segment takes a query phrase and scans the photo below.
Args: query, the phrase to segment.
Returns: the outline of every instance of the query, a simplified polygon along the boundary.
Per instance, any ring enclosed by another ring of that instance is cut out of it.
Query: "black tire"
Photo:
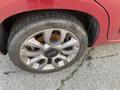
[[[77,20],[74,16],[67,14],[59,12],[43,12],[41,13],[37,13],[25,15],[19,18],[13,26],[11,31],[10,34],[8,42],[8,53],[10,57],[14,64],[24,70],[36,73],[46,73],[51,72],[58,71],[64,68],[69,66],[74,63],[74,62],[79,60],[82,56],[88,45],[88,40],[87,35],[84,28],[79,20]],[[81,49],[79,50],[79,54],[77,55],[73,61],[66,66],[58,69],[57,70],[53,70],[45,72],[41,72],[36,70],[33,70],[28,67],[21,61],[19,53],[20,52],[20,48],[23,42],[31,35],[41,29],[45,29],[54,28],[52,27],[56,28],[60,28],[68,30],[77,36],[81,44]],[[40,29],[37,29],[38,28]]]

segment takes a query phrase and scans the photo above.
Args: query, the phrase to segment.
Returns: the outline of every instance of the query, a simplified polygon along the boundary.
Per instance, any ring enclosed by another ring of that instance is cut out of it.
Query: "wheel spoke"
[[[46,67],[47,66],[47,62],[46,62],[42,64],[36,63],[34,63],[32,67],[35,69],[39,69],[43,70],[45,66]]]
[[[39,68],[39,64],[38,63],[34,63],[32,67],[35,69],[38,69]]]
[[[59,43],[65,42],[64,41],[67,34],[67,31],[63,30],[61,30],[61,37]]]
[[[53,60],[52,64],[54,68],[59,68],[58,64],[54,61]]]
[[[48,64],[44,66],[43,69],[44,70],[48,70],[56,68],[53,66],[54,65]]]
[[[70,62],[73,58],[74,60],[74,58],[76,55],[76,53],[72,53],[74,54],[70,54],[68,57],[68,61]]]
[[[68,47],[70,47],[78,44],[78,41],[76,39],[72,38],[72,39],[63,44],[62,44],[61,48],[64,49]]]
[[[21,55],[22,54],[24,56],[31,57],[35,56],[40,55],[40,51],[30,51],[26,49],[22,49]]]
[[[44,50],[48,50],[46,49],[50,48],[50,45],[46,44],[44,46]]]
[[[68,64],[67,57],[63,56],[65,55],[59,54],[57,56],[52,59],[52,65],[56,68],[57,68],[66,64],[67,62]],[[61,60],[61,62],[60,60],[57,64],[56,62],[56,58],[57,60],[59,58]]]
[[[61,54],[58,56],[58,57],[62,59],[66,64],[67,61],[67,57]]]
[[[42,48],[43,46],[41,43],[34,38],[29,39],[28,41],[26,41],[24,45],[33,47]]]
[[[46,30],[44,33],[44,38],[46,43],[49,44],[50,44],[50,41],[53,30],[49,29],[51,30]]]
[[[43,59],[46,60],[48,59],[42,55],[39,55],[39,56],[32,58],[34,59],[29,59],[27,63],[27,65],[29,65],[37,62]]]
[[[68,50],[62,50],[61,52],[64,54],[68,55],[73,54],[78,52],[79,48],[75,47],[72,48],[74,49]]]

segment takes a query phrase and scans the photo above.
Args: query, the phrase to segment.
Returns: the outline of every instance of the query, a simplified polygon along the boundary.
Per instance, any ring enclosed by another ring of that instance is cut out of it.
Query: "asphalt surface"
[[[27,72],[24,71],[18,68],[10,61],[8,56],[0,56],[0,90],[120,90],[120,44],[111,44],[113,45],[100,46],[95,48],[89,49],[88,50],[88,54],[87,51],[81,60],[83,60],[82,64],[80,61],[80,60],[76,63],[70,67],[66,69],[55,73],[45,74],[35,74]]]

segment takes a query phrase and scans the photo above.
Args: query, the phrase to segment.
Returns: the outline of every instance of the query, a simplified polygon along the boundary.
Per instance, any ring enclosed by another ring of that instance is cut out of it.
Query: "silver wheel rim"
[[[23,43],[20,49],[20,57],[23,63],[29,67],[30,69],[34,69],[40,71],[47,71],[51,70],[58,69],[68,64],[73,61],[76,56],[78,53],[80,49],[80,43],[78,39],[74,34],[67,30],[62,29],[58,29],[54,28],[56,29],[48,29],[40,31],[36,33],[35,33],[26,39]]]

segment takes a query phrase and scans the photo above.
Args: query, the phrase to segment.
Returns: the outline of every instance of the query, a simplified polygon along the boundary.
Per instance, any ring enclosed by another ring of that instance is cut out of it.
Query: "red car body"
[[[18,14],[24,12],[36,10],[56,9],[71,10],[78,11],[82,12],[87,13],[95,17],[99,23],[100,29],[99,34],[96,41],[93,46],[104,44],[112,43],[115,42],[119,42],[120,40],[120,22],[119,18],[120,14],[119,8],[120,10],[120,2],[119,0],[113,1],[115,0],[0,0],[0,23],[3,23],[6,19],[10,17]]]

